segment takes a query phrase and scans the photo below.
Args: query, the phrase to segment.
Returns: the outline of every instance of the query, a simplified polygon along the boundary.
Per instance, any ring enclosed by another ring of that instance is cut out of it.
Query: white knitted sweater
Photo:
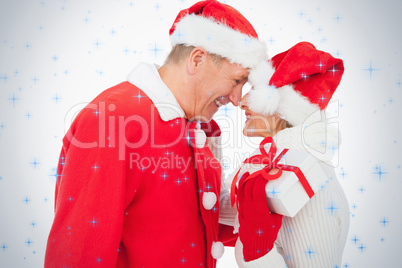
[[[327,176],[327,184],[317,193],[312,198],[299,212],[294,218],[283,216],[282,225],[273,249],[261,258],[248,262],[244,261],[241,242],[238,238],[235,249],[235,256],[239,267],[250,268],[286,267],[293,268],[326,268],[341,267],[343,250],[346,242],[349,226],[349,206],[344,192],[337,179],[333,167],[328,164],[333,155],[333,151],[324,153],[325,145],[333,148],[339,146],[337,129],[327,128],[322,124],[314,124],[305,129],[302,136],[302,127],[298,126],[280,131],[275,135],[274,140],[277,146],[298,149],[306,149],[306,145],[316,150],[315,156],[322,161],[320,163]],[[238,222],[235,222],[235,231],[238,231]]]

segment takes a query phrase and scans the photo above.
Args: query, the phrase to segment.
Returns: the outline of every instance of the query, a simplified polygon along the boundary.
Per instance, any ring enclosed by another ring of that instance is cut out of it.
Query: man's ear
[[[207,61],[208,54],[204,48],[200,47],[195,47],[189,55],[187,59],[187,69],[188,73],[192,75],[197,73],[202,66],[206,64],[206,59]]]

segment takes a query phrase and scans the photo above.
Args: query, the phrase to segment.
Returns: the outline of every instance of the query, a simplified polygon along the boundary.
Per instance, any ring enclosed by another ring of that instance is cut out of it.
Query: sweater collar
[[[152,64],[144,63],[140,63],[134,68],[128,76],[127,81],[141,89],[151,100],[154,104],[157,109],[160,116],[163,121],[169,121],[178,118],[184,118],[185,114],[173,94],[170,90],[162,80],[158,72],[156,65]]]

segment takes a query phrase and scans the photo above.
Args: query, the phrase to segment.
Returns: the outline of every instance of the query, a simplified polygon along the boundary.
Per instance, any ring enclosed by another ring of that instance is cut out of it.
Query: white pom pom
[[[215,205],[217,201],[217,197],[215,193],[213,192],[204,192],[203,195],[203,201],[202,199],[203,207],[207,210],[211,210]]]
[[[204,131],[200,129],[195,129],[194,132],[195,130],[194,136],[195,134],[195,144],[197,148],[203,148],[205,145],[207,139],[206,135]]]
[[[214,259],[219,259],[223,256],[224,252],[224,247],[223,243],[218,241],[219,242],[213,242],[212,245],[211,250],[211,254]]]

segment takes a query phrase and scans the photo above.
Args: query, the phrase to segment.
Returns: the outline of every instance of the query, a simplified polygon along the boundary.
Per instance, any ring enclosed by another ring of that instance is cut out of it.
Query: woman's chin
[[[243,135],[247,137],[252,137],[256,136],[249,128],[245,127],[243,130]]]
[[[243,134],[244,136],[248,136],[247,130],[245,127],[243,130]]]
[[[264,138],[268,136],[273,136],[267,131],[268,132],[255,131],[251,128],[244,127],[243,130],[243,135],[247,137],[262,137]]]

